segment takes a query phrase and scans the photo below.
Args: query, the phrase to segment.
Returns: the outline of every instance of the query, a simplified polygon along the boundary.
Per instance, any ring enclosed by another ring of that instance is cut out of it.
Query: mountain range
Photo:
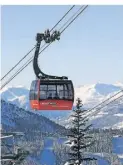
[[[31,112],[41,115],[41,114],[47,117],[60,123],[61,124],[66,122],[63,121],[67,121],[67,117],[70,115],[71,111],[54,111],[56,112],[48,111],[39,111],[37,112],[30,109],[29,100],[29,89],[26,88],[22,86],[18,86],[14,87],[6,87],[0,92],[1,96],[1,98],[7,102],[17,105],[19,107]],[[95,83],[97,84],[82,85],[84,86],[75,87],[75,101],[77,97],[80,97],[82,100],[84,108],[89,109],[87,108],[91,108],[113,95],[119,91],[123,89],[123,83],[109,84],[99,83]],[[99,113],[94,116],[92,116],[91,115],[90,120],[94,125],[95,127],[108,128],[112,127],[115,128],[123,128],[123,98],[122,98],[118,100],[105,108],[102,109]]]
[[[17,131],[23,132],[27,134],[27,131],[29,136],[34,132],[36,134],[40,133],[42,134],[53,135],[57,134],[58,135],[62,134],[65,132],[65,128],[62,126],[55,123],[49,119],[41,115],[35,114],[29,111],[25,111],[23,108],[19,108],[19,107],[15,105],[10,103],[3,100],[1,100],[1,119],[2,129],[8,131],[10,131],[11,129],[12,132]]]

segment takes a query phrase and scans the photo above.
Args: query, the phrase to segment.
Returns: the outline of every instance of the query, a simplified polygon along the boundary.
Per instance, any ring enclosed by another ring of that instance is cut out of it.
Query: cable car
[[[57,35],[57,31],[55,31],[55,35],[52,36],[51,35],[52,40],[49,38],[46,37],[50,37],[49,32],[48,30],[45,34],[47,36],[43,36],[45,35],[41,33],[38,33],[36,39],[37,41],[36,48],[33,61],[33,66],[34,72],[36,76],[36,80],[32,81],[32,83],[30,89],[29,97],[30,101],[30,105],[32,109],[37,110],[72,110],[72,108],[74,100],[74,90],[72,81],[70,80],[65,76],[60,77],[56,76],[48,75],[42,72],[39,67],[38,64],[38,59],[41,41],[45,38],[46,42],[53,42],[55,39],[52,37],[55,36],[58,41],[59,39]],[[48,32],[48,36],[47,34]]]
[[[73,105],[74,98],[74,94],[73,85],[71,80],[34,80],[31,85],[30,92],[30,104],[32,109],[41,110],[71,110]]]

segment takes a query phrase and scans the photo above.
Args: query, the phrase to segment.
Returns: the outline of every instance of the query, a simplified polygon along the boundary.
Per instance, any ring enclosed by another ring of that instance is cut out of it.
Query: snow
[[[92,103],[92,105],[99,102],[100,101],[102,101],[105,97],[105,99],[116,92],[117,92],[122,89],[121,85],[121,83],[123,87],[123,85],[121,82],[119,86],[118,85],[108,84],[101,83],[97,83],[97,84],[88,85],[84,85],[77,88],[75,88],[75,98],[80,97],[85,105],[87,104],[91,105]]]
[[[115,85],[111,84],[98,83],[96,84],[90,84],[77,87],[75,87],[75,101],[77,97],[80,97],[87,108],[87,106],[90,106],[95,105],[95,104],[100,102],[104,99],[110,96],[116,92],[122,89],[123,83],[119,83],[119,87],[117,82]],[[7,87],[3,88],[0,92],[2,99],[5,99],[7,101],[11,101],[11,102],[17,99],[19,100],[19,101],[22,105],[27,103],[24,102],[23,104],[20,102],[23,102],[23,98],[24,100],[28,100],[29,93],[29,89],[22,86],[13,86],[15,87],[10,86],[12,87]],[[21,97],[22,96],[24,97]]]
[[[69,164],[71,163],[67,162],[63,165],[71,165]]]
[[[117,82],[113,85],[123,88],[123,83],[119,82]]]
[[[10,103],[8,103],[2,100],[1,105],[1,120],[2,126],[5,126],[10,127],[16,129],[17,127],[19,132],[20,131],[19,128],[24,130],[29,127],[35,130],[38,129],[42,131],[40,132],[47,132],[55,134],[56,133],[56,134],[64,129],[63,127],[56,124],[52,121],[43,116],[40,115],[40,116],[34,114],[34,113],[26,111],[24,109],[17,107],[17,106]],[[55,130],[55,133],[54,132]]]
[[[70,140],[68,141],[67,141],[64,143],[70,147],[73,147],[78,145],[74,142],[76,141]]]
[[[123,121],[116,123],[113,127],[117,129],[119,129],[123,128]],[[122,118],[121,120],[123,120]]]
[[[76,163],[74,164],[67,162],[63,165],[72,165],[70,164],[75,165],[76,165],[80,162],[78,160],[74,162]],[[82,163],[79,165],[84,165]]]
[[[118,154],[118,157],[122,159],[123,159],[123,154]]]
[[[85,108],[88,109],[95,106],[116,93],[120,90],[123,89],[123,83],[120,82],[113,84],[107,84],[101,83],[82,85],[84,86],[75,87],[75,101],[77,97],[80,97],[81,98]],[[107,108],[103,109],[97,114],[89,118],[92,123],[96,128],[114,128],[123,128],[123,100],[119,101],[106,107]],[[0,92],[1,96],[2,99],[25,109],[30,111],[29,98],[29,89],[26,88],[22,86],[18,86],[14,87],[7,87],[3,88]],[[67,118],[71,112],[69,111],[46,111],[41,111],[42,113],[35,111],[31,111],[31,112],[39,114],[42,114],[47,117],[54,120],[60,124],[66,125],[67,121],[68,122]]]
[[[13,135],[7,135],[9,136],[4,136],[0,137],[2,139],[6,138],[13,137]]]
[[[111,107],[107,110],[106,108],[105,111],[100,112],[101,115],[99,119],[97,116],[97,118],[92,121],[98,122],[94,124],[97,126],[105,126],[105,125],[112,126],[112,125],[117,128],[123,128],[123,120],[122,118],[123,108],[122,104],[117,105],[113,105],[113,107]],[[3,105],[3,110],[4,112],[2,118],[2,122],[6,125],[10,125],[8,126],[14,127],[15,125],[13,119],[13,114],[12,116],[13,112],[15,117],[17,115],[18,119],[19,118],[21,117],[22,119],[27,118],[30,120],[31,119],[29,114],[25,111],[19,110],[18,107],[17,107],[10,105],[8,103]],[[46,144],[45,149],[40,157],[43,158],[41,163],[54,164],[55,160],[55,159],[53,156],[53,154],[49,148],[53,147],[52,146],[51,144],[52,142],[48,140],[45,144]],[[123,160],[123,138],[119,137],[115,137],[113,140],[113,144],[114,150],[113,152],[117,154],[119,159]],[[99,165],[108,165],[107,161],[104,159],[104,155],[99,153],[97,153],[97,156]],[[48,123],[42,118],[40,122],[40,125],[44,125],[46,126],[44,129],[51,132],[55,129],[50,127],[51,123]],[[74,142],[73,144],[70,145],[74,145]],[[51,159],[52,162],[50,162]],[[113,163],[112,165],[114,165]],[[120,114],[122,115],[119,115]],[[23,120],[22,121],[23,123]],[[36,121],[37,123],[37,120]],[[108,124],[109,122],[109,125]],[[42,130],[42,127],[41,128]],[[49,160],[48,159],[49,157]]]
[[[118,113],[116,114],[113,115],[116,116],[123,117],[123,114]]]

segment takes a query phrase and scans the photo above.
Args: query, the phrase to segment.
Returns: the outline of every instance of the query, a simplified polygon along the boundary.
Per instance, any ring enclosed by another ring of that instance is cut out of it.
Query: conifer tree
[[[65,164],[66,165],[80,165],[84,163],[92,160],[97,160],[94,158],[88,157],[84,155],[85,149],[90,146],[94,143],[91,136],[90,137],[89,132],[91,125],[87,125],[87,121],[88,121],[86,116],[85,115],[85,110],[82,110],[82,102],[78,97],[76,107],[73,111],[72,115],[70,117],[72,123],[69,124],[71,124],[70,129],[68,136],[69,141],[65,143],[68,144],[70,148],[68,155],[69,159],[68,160]]]

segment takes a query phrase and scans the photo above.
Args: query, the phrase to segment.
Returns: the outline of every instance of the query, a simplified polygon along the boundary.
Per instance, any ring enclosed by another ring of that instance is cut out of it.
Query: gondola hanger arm
[[[42,72],[38,65],[38,61],[39,53],[42,40],[43,41],[45,41],[45,43],[49,43],[50,45],[50,43],[55,41],[56,40],[60,40],[60,32],[55,30],[52,34],[50,33],[49,29],[47,30],[43,33],[37,33],[36,40],[37,41],[35,50],[33,62],[33,66],[34,72],[37,78],[40,79],[69,79],[65,76],[62,76],[62,77],[45,74],[44,72]]]

